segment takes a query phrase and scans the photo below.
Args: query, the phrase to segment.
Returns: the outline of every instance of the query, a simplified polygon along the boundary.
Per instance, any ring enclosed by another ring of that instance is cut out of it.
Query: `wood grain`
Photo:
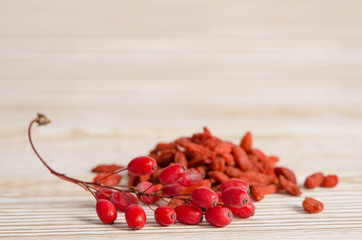
[[[274,1],[161,1],[86,1],[0,0],[0,238],[35,239],[134,239],[221,239],[237,239],[242,235],[247,239],[360,239],[362,231],[362,78],[362,2],[357,0]],[[308,174],[322,170],[326,173],[338,173],[341,182],[336,189],[303,190],[303,196],[312,196],[326,203],[322,214],[308,215],[301,208],[302,197],[292,197],[281,194],[269,196],[256,205],[257,211],[255,217],[245,220],[235,219],[230,226],[221,229],[210,227],[205,221],[199,226],[174,225],[163,229],[156,224],[151,211],[147,209],[149,224],[141,231],[129,231],[122,215],[113,226],[100,224],[94,210],[94,199],[78,187],[55,178],[36,159],[29,146],[26,134],[27,125],[37,112],[45,112],[54,122],[48,126],[34,129],[34,138],[41,153],[56,170],[84,179],[92,179],[89,168],[101,162],[126,164],[133,157],[145,154],[159,141],[171,141],[180,136],[190,135],[207,125],[216,136],[238,143],[246,130],[254,132],[255,145],[267,153],[281,156],[281,164],[295,170],[300,184]]]

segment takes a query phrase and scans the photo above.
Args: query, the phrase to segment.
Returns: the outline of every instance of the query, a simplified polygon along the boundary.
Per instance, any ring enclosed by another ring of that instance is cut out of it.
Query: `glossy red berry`
[[[114,192],[113,192],[110,198],[110,201],[113,203],[117,210],[122,211],[124,212],[127,207],[132,204],[138,204],[139,201],[138,200],[134,195],[130,193]]]
[[[159,198],[155,196],[148,196],[144,194],[154,194],[156,193],[158,189],[157,188],[155,184],[154,186],[151,182],[145,181],[144,182],[140,182],[137,186],[139,194],[137,195],[139,199],[147,204],[150,204],[155,202],[159,200]]]
[[[130,228],[134,230],[138,230],[142,229],[145,225],[146,221],[146,215],[144,209],[140,206],[135,204],[131,204],[133,205],[128,206],[125,211],[125,215],[126,221]]]
[[[179,164],[173,164],[162,170],[162,171],[159,176],[159,179],[163,184],[168,185],[176,183],[186,174],[185,168],[183,165]]]
[[[111,195],[112,195],[113,192],[114,191],[108,188],[99,188],[96,192],[96,198],[99,199],[105,199],[109,200]]]
[[[255,211],[255,205],[250,201],[248,204],[243,207],[239,208],[232,207],[228,206],[228,207],[232,212],[235,218],[236,217],[245,218],[249,218],[249,217],[254,215]]]
[[[158,223],[163,226],[167,226],[175,223],[176,219],[176,211],[172,208],[168,206],[160,206],[155,210],[154,215],[155,218]]]
[[[157,168],[157,162],[153,158],[145,156],[141,156],[143,157],[138,157],[133,159],[128,165],[127,168],[130,174],[137,176],[149,175],[153,173]]]
[[[201,208],[209,208],[217,205],[218,200],[218,196],[216,192],[215,193],[212,189],[205,187],[198,187],[192,191],[191,198],[194,204]]]
[[[200,172],[195,169],[188,169],[187,168],[186,173],[179,181],[179,184],[183,186],[190,186],[198,184],[202,182],[203,180],[203,176]]]
[[[250,202],[249,194],[240,188],[236,187],[231,187],[225,190],[224,190],[221,197],[226,206],[237,207],[241,207],[245,206],[248,202]]]
[[[107,224],[109,223],[113,223],[117,218],[117,211],[113,203],[108,200],[104,199],[101,199],[97,201],[96,207],[96,211],[98,215],[98,216],[102,222]]]
[[[162,189],[163,195],[163,196],[168,197],[175,195],[178,195],[183,193],[184,187],[177,183],[169,185],[164,185]]]
[[[184,204],[176,207],[175,208],[176,214],[177,216],[177,220],[182,223],[192,225],[196,225],[201,222],[203,218],[203,214],[202,210],[198,207],[193,205]]]
[[[233,218],[233,215],[230,209],[226,207],[222,206],[215,206],[217,207],[208,208],[205,213],[205,217],[207,221],[208,222],[212,225],[218,227],[222,227],[226,226],[230,224]]]
[[[227,189],[231,187],[236,187],[240,188],[246,192],[248,191],[249,187],[248,183],[246,181],[239,179],[229,179],[220,185],[220,191],[222,192]]]

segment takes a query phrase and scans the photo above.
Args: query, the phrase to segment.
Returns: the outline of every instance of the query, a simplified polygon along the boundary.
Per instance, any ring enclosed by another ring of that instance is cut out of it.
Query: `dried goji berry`
[[[149,181],[151,179],[151,175],[142,175],[144,176],[139,176],[139,182]]]
[[[156,145],[155,150],[158,151],[162,151],[168,149],[176,149],[176,144],[173,142],[169,143],[160,143]]]
[[[307,177],[304,184],[304,187],[310,189],[314,188],[322,184],[324,178],[323,173],[319,172],[317,173],[315,173]]]
[[[184,166],[187,167],[187,160],[184,153],[180,151],[176,151],[175,155],[174,156],[174,161],[175,163],[179,163]]]
[[[233,146],[232,151],[236,165],[242,170],[244,171],[251,170],[253,167],[251,163],[248,158],[248,157],[246,153],[241,147],[237,146]]]
[[[226,154],[230,154],[232,150],[233,144],[229,142],[223,142],[221,143],[215,147],[214,152],[215,150],[215,153],[222,156]]]
[[[264,173],[269,177],[270,181],[270,183],[274,183],[274,184],[278,183],[278,178],[274,170],[274,168],[272,164],[268,163],[264,163]]]
[[[263,185],[256,186],[252,186],[251,189],[251,195],[254,200],[259,201],[264,198],[264,196],[268,194],[272,194],[277,192],[281,190],[281,188],[279,185],[273,184],[268,185],[262,186]]]
[[[267,157],[261,150],[257,149],[253,148],[255,149],[252,149],[250,150],[252,154],[253,155],[257,157],[258,157],[259,160],[264,161]]]
[[[212,161],[208,166],[208,170],[215,171],[219,171],[223,172],[225,169],[225,159],[221,157],[216,157],[215,160]]]
[[[215,137],[211,137],[213,138],[210,138],[202,142],[201,145],[211,150],[214,150],[217,146],[221,144],[222,142],[221,140]]]
[[[157,181],[160,174],[164,168],[160,167],[157,167],[157,168],[154,173],[153,173],[151,177],[151,181],[153,182]]]
[[[275,168],[274,169],[274,170],[277,176],[283,175],[285,178],[287,180],[294,183],[295,184],[297,183],[295,175],[290,169],[283,167],[277,167]]]
[[[168,164],[174,161],[174,155],[176,151],[175,149],[163,149],[165,150],[161,151],[159,157],[156,159],[158,166],[164,167],[170,165]]]
[[[99,180],[100,179],[102,179],[102,180],[100,182],[101,184],[109,186],[113,186],[118,185],[121,180],[122,176],[118,174],[115,174],[110,176],[103,179],[101,178],[105,177],[106,176],[110,174],[108,173],[100,173],[92,180],[95,182]]]
[[[102,172],[107,173],[111,173],[122,168],[123,168],[123,166],[115,164],[108,165],[104,164],[100,164],[102,165],[99,165],[93,168],[91,171],[95,173],[100,173]]]
[[[174,208],[180,205],[185,204],[185,201],[181,199],[173,198],[168,202],[167,206]]]
[[[203,179],[203,181],[199,184],[187,187],[184,187],[184,191],[183,194],[191,194],[193,190],[199,187],[206,187],[211,188],[211,183],[209,179]]]
[[[300,196],[302,193],[299,188],[298,185],[288,180],[283,176],[285,175],[280,175],[279,177],[279,181],[283,189],[284,189],[291,195],[296,196]]]
[[[242,173],[239,177],[239,179],[242,179],[246,181],[250,186],[259,185],[265,185],[269,183],[270,181],[268,176],[262,173],[260,173],[252,171],[247,171],[249,172],[242,172]]]
[[[239,169],[235,167],[226,166],[225,169],[224,173],[225,172],[230,178],[238,178],[242,175],[242,171]]]
[[[264,160],[264,162],[271,164],[275,164],[279,161],[279,157],[275,156],[267,156]]]
[[[235,162],[234,158],[232,154],[227,154],[223,155],[224,158],[227,166],[235,166]]]
[[[325,176],[320,186],[325,187],[332,188],[330,187],[335,187],[338,183],[339,180],[337,175],[329,175]]]
[[[131,186],[136,186],[139,182],[138,176],[132,175],[133,174],[128,174],[128,185]]]
[[[317,213],[321,212],[324,208],[324,204],[321,202],[314,199],[315,198],[306,197],[304,201],[303,202],[303,207],[307,212],[312,213]]]
[[[252,137],[251,132],[247,132],[244,137],[243,137],[241,141],[240,146],[241,147],[247,152],[249,152],[251,150],[252,146]]]
[[[229,178],[226,174],[220,171],[211,171],[207,173],[209,174],[207,175],[211,178],[217,179],[216,180],[220,183],[222,183],[228,180]]]

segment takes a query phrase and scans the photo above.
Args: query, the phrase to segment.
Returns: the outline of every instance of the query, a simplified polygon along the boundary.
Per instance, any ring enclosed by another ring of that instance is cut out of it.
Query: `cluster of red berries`
[[[125,216],[127,223],[131,229],[138,230],[144,228],[146,221],[146,215],[144,210],[138,203],[138,199],[148,205],[156,202],[161,199],[169,198],[184,201],[184,203],[173,208],[171,206],[159,205],[154,212],[154,216],[157,222],[164,227],[173,224],[177,221],[186,224],[197,224],[202,221],[204,214],[207,221],[212,225],[218,227],[222,227],[230,224],[234,216],[245,218],[250,217],[255,212],[255,207],[249,197],[249,186],[245,181],[238,179],[231,179],[223,183],[220,187],[220,192],[216,192],[209,188],[205,187],[199,187],[193,190],[191,194],[182,194],[182,190],[176,186],[190,186],[198,184],[202,181],[202,176],[199,172],[188,171],[180,164],[174,164],[162,170],[159,176],[159,181],[164,185],[162,189],[158,189],[155,184],[145,181],[138,184],[135,188],[128,190],[119,190],[115,187],[104,186],[98,189],[95,194],[97,201],[96,209],[100,220],[104,223],[113,223],[117,218],[117,210],[125,212]],[[138,176],[150,175],[157,169],[157,163],[153,158],[147,157],[139,157],[132,160],[127,167],[128,172],[133,175]],[[134,195],[130,192],[134,192],[138,198]]]
[[[232,220],[234,216],[245,218],[249,217],[254,214],[255,208],[249,197],[249,187],[248,183],[240,179],[230,179],[222,184],[218,193],[209,188],[205,187],[198,187],[193,190],[191,194],[183,194],[183,187],[192,186],[199,184],[203,181],[203,177],[200,172],[187,169],[181,164],[173,164],[162,170],[159,175],[158,180],[161,184],[152,183],[147,181],[140,182],[137,186],[105,185],[103,180],[112,177],[123,171],[128,171],[128,173],[134,176],[145,176],[153,174],[157,168],[157,163],[155,159],[146,156],[138,157],[129,162],[127,168],[121,168],[107,173],[103,173],[91,182],[84,181],[69,177],[54,170],[46,163],[36,150],[31,137],[31,129],[34,124],[45,125],[51,121],[45,116],[40,114],[29,124],[28,134],[31,146],[40,160],[49,171],[56,176],[62,179],[76,184],[82,187],[93,195],[96,200],[96,211],[100,220],[104,223],[109,224],[115,222],[117,218],[117,210],[125,212],[125,219],[130,228],[136,230],[142,229],[146,223],[146,215],[144,209],[138,204],[140,200],[153,210],[149,205],[154,203],[158,206],[154,211],[154,216],[157,222],[163,226],[168,226],[178,221],[185,224],[197,224],[202,221],[204,214],[207,221],[212,225],[218,227],[222,227],[228,225]],[[184,201],[175,207],[157,204],[158,200],[164,200],[168,205],[172,201]]]

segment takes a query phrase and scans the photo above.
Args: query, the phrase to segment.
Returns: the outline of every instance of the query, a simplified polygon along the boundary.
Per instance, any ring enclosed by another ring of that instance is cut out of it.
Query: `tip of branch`
[[[39,113],[37,115],[36,121],[38,124],[39,125],[45,125],[50,123],[52,121],[43,114]]]

